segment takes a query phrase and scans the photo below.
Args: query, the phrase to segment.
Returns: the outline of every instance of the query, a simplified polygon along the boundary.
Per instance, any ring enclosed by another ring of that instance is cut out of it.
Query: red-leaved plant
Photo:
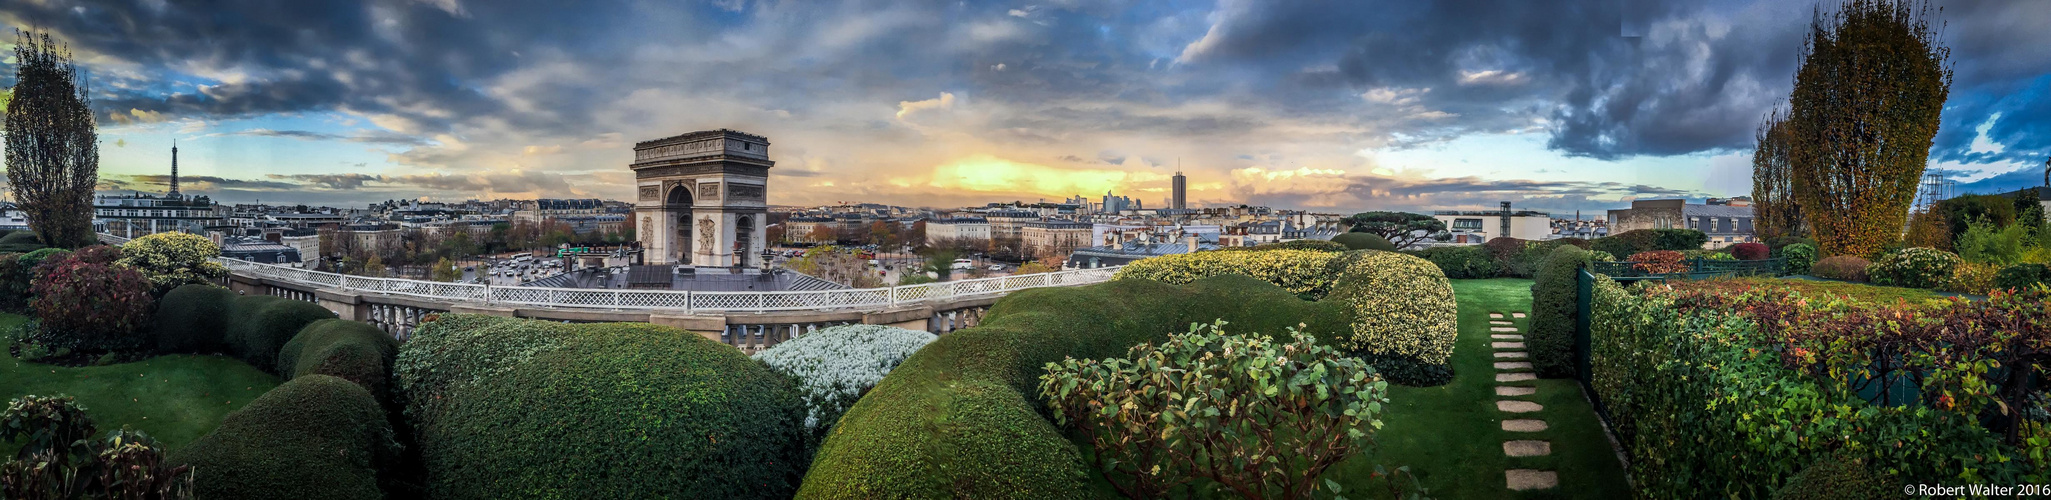
[[[36,341],[49,346],[94,351],[132,349],[144,345],[146,327],[154,307],[150,284],[140,272],[111,263],[115,253],[90,247],[37,267],[40,273],[34,282],[34,296],[31,305],[41,325]]]
[[[1632,266],[1639,271],[1654,274],[1665,274],[1685,272],[1689,270],[1689,266],[1683,261],[1684,255],[1679,252],[1662,250],[1641,252],[1628,256],[1627,261],[1636,263]]]

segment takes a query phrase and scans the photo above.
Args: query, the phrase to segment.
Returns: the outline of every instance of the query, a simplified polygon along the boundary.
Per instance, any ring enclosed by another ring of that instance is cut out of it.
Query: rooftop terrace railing
[[[362,277],[222,258],[215,260],[236,273],[340,291],[401,295],[484,305],[499,305],[647,310],[652,309],[677,310],[687,313],[712,312],[758,312],[870,308],[879,309],[1007,293],[1030,288],[1085,285],[1111,280],[1118,266],[878,288],[804,291],[720,292],[661,290],[559,288],[451,283],[403,279]]]

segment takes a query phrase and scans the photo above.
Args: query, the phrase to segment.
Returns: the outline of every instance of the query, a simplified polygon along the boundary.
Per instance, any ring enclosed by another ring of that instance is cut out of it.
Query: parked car
[[[988,271],[1003,271],[1005,266],[1000,265],[992,265],[988,267]]]

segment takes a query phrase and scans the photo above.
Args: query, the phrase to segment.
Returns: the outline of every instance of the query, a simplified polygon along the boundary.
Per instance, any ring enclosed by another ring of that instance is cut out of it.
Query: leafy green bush
[[[1796,475],[1773,494],[1774,500],[1824,500],[1854,498],[1884,498],[1896,496],[1894,482],[1884,480],[1855,459],[1848,459],[1834,455],[1819,460]]]
[[[1635,294],[1604,278],[1596,284],[1592,322],[1592,383],[1625,450],[1633,457],[1630,471],[1643,497],[1718,497],[1753,498],[1768,496],[1804,468],[1837,451],[1906,483],[2047,481],[2045,431],[2024,424],[2017,443],[2002,442],[2018,427],[2014,419],[1982,419],[1977,417],[2024,406],[2028,391],[1995,388],[2009,373],[1991,373],[1986,366],[2015,366],[2050,334],[2051,314],[2041,307],[2047,292],[1994,296],[1979,302],[1950,300],[1937,307],[1910,304],[1877,306],[1769,286],[1644,286]]]
[[[1816,263],[1817,255],[1816,247],[1806,243],[1797,243],[1780,249],[1778,256],[1786,260],[1784,270],[1789,275],[1806,275],[1810,274],[1812,266]]]
[[[859,397],[920,348],[933,341],[937,336],[927,332],[880,325],[857,324],[828,327],[779,344],[752,356],[772,370],[790,377],[796,381],[808,411],[804,424],[807,429],[817,432],[819,439]]]
[[[1956,254],[1928,248],[1914,247],[1893,251],[1867,269],[1872,282],[1879,285],[1929,289],[1938,287],[1952,275],[1953,269],[1963,261]]]
[[[1526,341],[1533,367],[1543,377],[1573,377],[1578,370],[1573,350],[1576,320],[1578,309],[1577,296],[1579,271],[1588,265],[1592,256],[1589,252],[1570,245],[1561,245],[1552,251],[1538,270],[1533,290],[1532,309]]]
[[[1125,358],[1068,360],[1047,365],[1038,390],[1058,422],[1080,431],[1095,448],[1093,468],[1128,498],[1158,498],[1173,490],[1193,488],[1214,493],[1229,491],[1258,498],[1308,497],[1327,468],[1371,446],[1382,409],[1388,403],[1387,386],[1368,365],[1338,353],[1293,328],[1286,344],[1257,333],[1227,334],[1222,320],[1206,325],[1193,325],[1188,333],[1174,335],[1158,346],[1150,343],[1133,347]],[[1286,429],[1290,432],[1245,432],[1241,429]],[[1245,463],[1238,467],[1212,467],[1221,463]]]
[[[210,259],[220,256],[220,247],[205,237],[183,233],[170,232],[152,234],[136,238],[122,245],[122,257],[117,263],[141,271],[152,285],[154,295],[160,296],[179,286],[189,284],[213,284],[228,274],[227,269]]]
[[[1176,284],[1184,284],[1208,277],[1224,274],[1242,274],[1275,284],[1304,298],[1315,300],[1324,296],[1332,290],[1337,277],[1328,268],[1341,254],[1308,250],[1270,250],[1265,251],[1199,252],[1148,258],[1126,265],[1117,272],[1116,279],[1146,279]]]
[[[148,283],[140,273],[122,266],[91,261],[99,252],[81,251],[69,254],[61,259],[38,267],[39,276],[34,280],[34,297],[30,302],[42,327],[36,342],[48,346],[94,351],[121,350],[140,348],[147,344],[146,329],[155,304]]]
[[[2014,223],[2001,228],[1983,219],[1975,219],[1965,231],[1958,235],[1953,245],[1959,257],[1966,261],[2005,265],[2021,262],[2028,252],[2032,242],[2031,226]]]
[[[1997,276],[2001,268],[1992,264],[1973,262],[1960,262],[1953,269],[1950,275],[1944,278],[1942,282],[1935,288],[1941,291],[1972,294],[1986,294],[1995,289]]]
[[[389,378],[399,344],[394,338],[368,323],[331,318],[317,320],[306,325],[282,347],[278,355],[277,373],[289,379],[311,374],[334,376],[360,385],[382,402],[389,401]]]
[[[47,248],[34,231],[13,231],[0,237],[0,252],[19,253],[31,252]]]
[[[14,443],[17,439],[23,440],[15,458],[25,458],[35,454],[53,450],[62,451],[68,450],[74,442],[88,438],[97,431],[96,423],[85,413],[87,409],[77,404],[73,396],[61,396],[43,397],[28,395],[10,400],[4,413],[0,413],[0,442]]]
[[[154,319],[154,329],[152,336],[159,351],[181,353],[226,350],[225,334],[233,306],[242,297],[227,288],[210,285],[187,285],[175,288],[161,298]]]
[[[32,292],[33,266],[21,264],[19,258],[23,254],[13,253],[0,253],[0,311],[15,312],[27,312],[29,297]]]
[[[1457,334],[1456,305],[1450,283],[1437,267],[1422,259],[1398,253],[1373,251],[1347,255],[1332,293],[1322,301],[1342,304],[1353,315],[1350,334],[1334,337],[1334,343],[1365,359],[1390,380],[1399,384],[1419,386],[1444,384],[1453,376],[1449,363]]]
[[[1444,246],[1429,248],[1420,251],[1410,252],[1410,254],[1424,259],[1439,267],[1448,279],[1481,279],[1497,277],[1500,272],[1500,266],[1486,250],[1479,246],[1464,245],[1462,246]]]
[[[172,454],[172,462],[194,468],[196,487],[200,498],[311,500],[320,499],[384,499],[380,486],[381,476],[395,464],[399,451],[392,427],[375,398],[360,385],[338,378],[315,374],[294,378],[276,387],[226,417],[220,427]]]
[[[2006,289],[2019,289],[2042,284],[2051,284],[2051,268],[2043,264],[2019,264],[2002,269],[1997,274],[1994,282],[1996,287]]]
[[[1815,263],[1811,270],[1815,276],[1824,278],[1856,282],[1868,282],[1868,271],[1871,265],[1869,261],[1861,256],[1831,256]]]
[[[1247,249],[1258,251],[1271,250],[1310,250],[1332,252],[1340,252],[1348,250],[1347,245],[1331,241],[1302,239],[1256,245]]]
[[[11,401],[5,413],[0,415],[0,443],[24,439],[16,458],[0,466],[0,497],[11,499],[132,498],[179,500],[194,498],[190,467],[172,466],[164,459],[164,448],[146,434],[124,428],[110,432],[102,439],[91,439],[97,427],[70,396],[40,397],[29,395]]]
[[[1291,292],[1237,273],[1224,273],[1179,286],[1148,279],[1120,279],[1090,286],[1022,290],[997,301],[979,326],[947,334],[914,354],[847,411],[819,451],[798,495],[802,498],[1078,498],[1090,496],[1089,472],[1081,452],[1041,411],[1036,386],[1046,364],[1067,358],[1096,359],[1120,356],[1139,343],[1162,342],[1179,327],[1223,319],[1247,331],[1279,331],[1302,322],[1315,337],[1336,338],[1349,330],[1350,315],[1332,303],[1299,301]]]
[[[263,369],[276,369],[280,350],[308,324],[325,319],[336,318],[335,314],[316,304],[274,296],[251,295],[239,297],[231,304],[231,316],[227,319],[224,339],[231,354],[249,364]]]
[[[1361,232],[1350,232],[1338,234],[1330,241],[1343,245],[1350,250],[1371,250],[1392,251],[1396,250],[1395,246],[1385,238],[1371,233]]]
[[[1603,251],[1616,255],[1632,255],[1640,252],[1664,250],[1679,251],[1700,249],[1707,241],[1707,235],[1700,231],[1688,229],[1639,229],[1611,235],[1591,241],[1591,249]]]
[[[574,324],[472,315],[444,315],[423,324],[401,348],[394,370],[425,471],[429,498],[789,498],[803,469],[804,408],[794,384],[732,348],[690,332],[651,324]]]

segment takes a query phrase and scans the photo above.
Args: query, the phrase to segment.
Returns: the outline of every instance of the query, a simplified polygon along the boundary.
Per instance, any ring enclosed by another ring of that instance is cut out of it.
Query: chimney
[[[1185,245],[1186,243],[1187,252],[1194,252],[1197,250],[1198,238],[1196,234],[1192,232],[1185,232],[1184,237]]]

